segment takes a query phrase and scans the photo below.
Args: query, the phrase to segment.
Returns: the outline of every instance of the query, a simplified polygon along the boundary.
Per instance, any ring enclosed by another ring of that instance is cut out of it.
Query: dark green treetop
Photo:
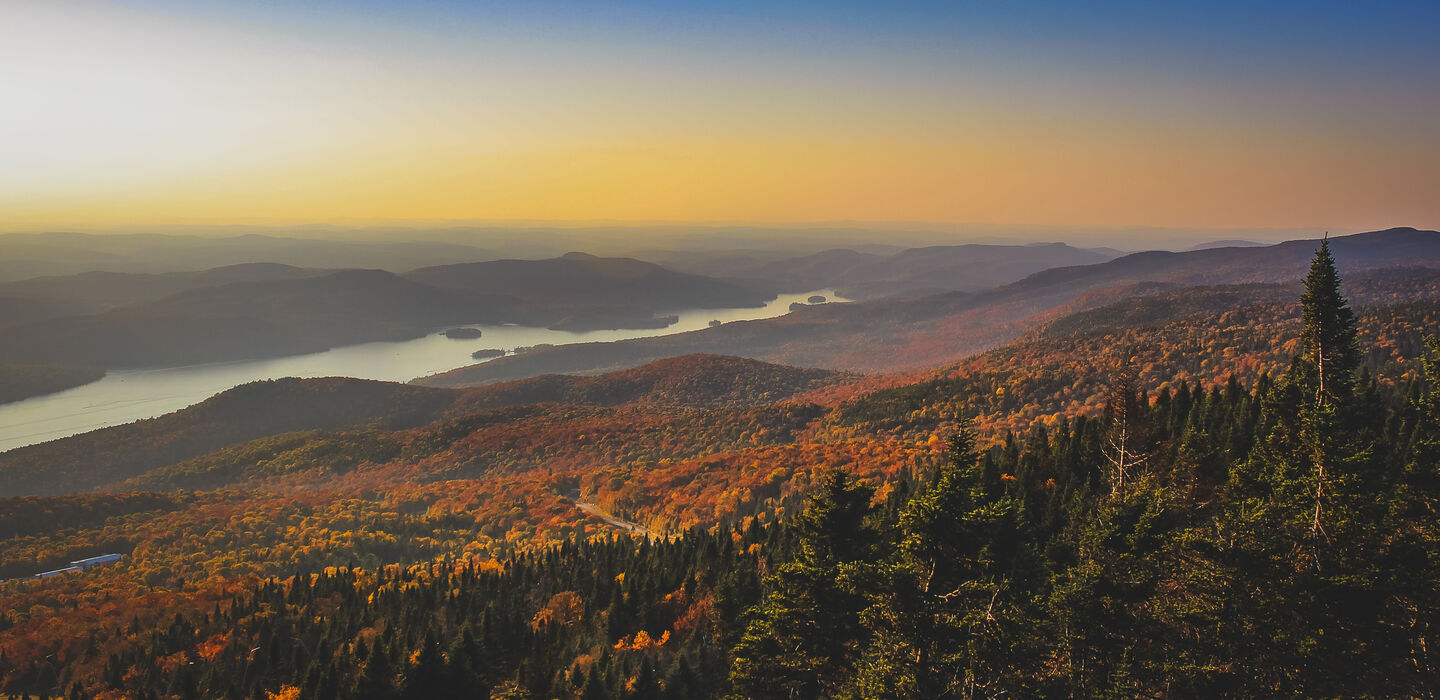
[[[1323,239],[1305,280],[1305,288],[1302,298],[1301,362],[1313,383],[1317,403],[1327,403],[1349,396],[1353,391],[1355,373],[1362,361],[1356,333],[1357,320],[1340,291],[1341,280],[1327,241]]]

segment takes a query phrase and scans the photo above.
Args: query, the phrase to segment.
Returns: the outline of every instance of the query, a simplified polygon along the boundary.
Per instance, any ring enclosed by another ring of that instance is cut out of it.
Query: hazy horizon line
[[[1219,233],[1284,235],[1306,233],[1341,235],[1406,227],[1425,229],[1428,225],[1411,223],[1331,226],[1323,225],[1261,226],[1199,226],[1164,224],[1080,224],[1012,223],[906,220],[800,220],[794,221],[728,220],[601,219],[334,219],[285,222],[206,222],[139,224],[100,224],[6,227],[0,226],[0,235],[91,234],[119,234],[256,230],[364,231],[389,230],[446,231],[461,229],[501,230],[505,229],[604,230],[631,230],[649,232],[720,229],[820,231],[831,230],[871,231],[896,231],[943,234],[1070,232],[1093,234],[1121,234],[1170,233],[1178,234]]]

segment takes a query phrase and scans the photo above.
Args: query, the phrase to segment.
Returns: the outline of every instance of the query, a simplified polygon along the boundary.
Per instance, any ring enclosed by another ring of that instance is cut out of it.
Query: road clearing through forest
[[[632,534],[642,534],[651,539],[665,539],[639,524],[614,517],[598,508],[596,504],[582,502],[576,497],[573,498],[575,506],[583,512],[600,519],[611,526]]]

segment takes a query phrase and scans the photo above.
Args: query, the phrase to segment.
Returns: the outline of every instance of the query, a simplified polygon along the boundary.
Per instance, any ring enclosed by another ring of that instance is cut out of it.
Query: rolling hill
[[[654,264],[628,258],[603,258],[581,253],[569,253],[558,258],[543,260],[503,260],[422,268],[406,274],[407,279],[440,288],[463,290],[471,293],[512,295],[538,307],[573,307],[580,305],[631,307],[660,311],[700,308],[724,308],[760,305],[773,296],[721,280],[675,272]]]
[[[514,260],[423,268],[403,276],[382,270],[315,270],[272,264],[243,264],[203,271],[155,274],[89,273],[0,284],[0,293],[12,294],[0,308],[0,323],[9,323],[11,331],[0,337],[0,364],[52,364],[104,368],[160,367],[308,353],[348,344],[419,337],[439,326],[474,323],[511,323],[569,329],[655,328],[672,321],[653,315],[660,309],[760,305],[769,295],[715,279],[678,273],[636,260],[573,254],[552,260]]]
[[[472,295],[428,287],[380,270],[353,270],[295,279],[239,282],[188,290],[160,299],[84,317],[52,319],[16,327],[0,338],[0,360],[17,363],[49,362],[109,368],[171,366],[313,352],[344,344],[418,337],[441,324],[512,321],[525,318],[516,313],[513,299]]]
[[[547,376],[463,391],[345,378],[271,380],[243,385],[175,413],[0,453],[0,478],[11,495],[82,492],[135,477],[150,470],[250,440],[299,431],[374,428],[396,430],[524,405],[545,404],[604,407],[629,406],[644,410],[732,409],[781,401],[810,391],[852,382],[853,377],[829,371],[790,367],[725,356],[696,355],[669,359],[646,366],[595,377]]]
[[[641,402],[658,406],[712,408],[733,407],[778,401],[809,391],[847,381],[849,377],[843,373],[793,367],[728,356],[695,354],[663,359],[639,367],[594,376],[548,375],[488,386],[466,392],[453,410],[478,410],[533,403],[560,403],[607,406]]]
[[[431,386],[472,386],[549,373],[583,373],[631,367],[665,357],[700,352],[734,355],[788,364],[858,372],[906,371],[937,365],[998,346],[1021,336],[1026,330],[1061,316],[1169,286],[1291,282],[1303,276],[1318,240],[1298,240],[1259,248],[1223,248],[1184,252],[1141,252],[1098,264],[1048,269],[1002,287],[972,294],[953,292],[914,299],[899,298],[804,308],[783,317],[740,323],[659,338],[559,346],[459,369],[416,381]],[[1440,233],[1405,227],[1329,239],[1342,274],[1398,268],[1440,268]]]
[[[455,392],[381,382],[345,378],[291,379],[244,384],[186,409],[168,415],[0,453],[0,482],[6,483],[6,494],[85,492],[101,484],[125,479],[156,467],[188,459],[239,442],[287,432],[364,425],[404,428],[434,420],[455,400]]]
[[[448,262],[492,259],[495,255],[483,248],[455,243],[442,243],[411,239],[404,243],[331,240],[295,237],[289,234],[316,235],[317,231],[300,231],[279,235],[244,234],[224,236],[133,233],[93,234],[60,232],[0,234],[0,282],[24,280],[40,276],[66,276],[97,271],[146,274],[190,271],[252,263],[275,263],[305,268],[380,268],[395,272]]]
[[[897,513],[934,487],[959,415],[971,416],[981,439],[971,475],[1025,516],[1023,532],[1049,533],[1029,549],[1063,573],[1084,565],[1087,550],[1072,548],[1073,522],[1098,522],[1093,538],[1129,567],[1138,542],[1153,549],[1200,532],[1220,533],[1208,546],[1224,546],[1228,514],[1213,507],[1232,465],[1246,465],[1276,400],[1261,387],[1294,356],[1300,330],[1296,285],[1289,281],[1193,286],[1153,281],[1091,290],[1001,347],[968,359],[900,376],[864,378],[723,357],[688,356],[597,377],[543,377],[461,391],[349,380],[288,380],[247,385],[170,416],[0,454],[0,482],[26,493],[71,494],[2,499],[0,575],[23,575],[107,551],[124,554],[115,566],[48,579],[0,584],[6,616],[0,639],[17,663],[7,674],[11,687],[38,688],[37,660],[54,655],[77,680],[119,690],[149,672],[179,678],[211,657],[244,678],[253,651],[303,684],[308,650],[334,647],[337,656],[363,642],[376,660],[387,645],[403,645],[391,668],[421,669],[442,645],[430,642],[436,621],[451,626],[446,654],[501,647],[517,634],[529,642],[564,629],[590,636],[547,665],[542,681],[571,667],[571,660],[671,654],[678,644],[726,649],[703,639],[763,599],[765,576],[735,573],[783,566],[808,498],[832,491],[834,467],[864,486],[855,508],[909,527]],[[1440,269],[1387,267],[1348,274],[1344,292],[1359,313],[1358,337],[1368,366],[1357,391],[1377,453],[1410,458],[1417,364],[1424,336],[1440,331]],[[1102,416],[1123,361],[1135,371],[1151,443],[1138,508],[1106,482]],[[1176,590],[1210,592],[1210,577],[1146,578],[1137,586],[1158,611],[1176,609],[1158,596]],[[1111,535],[1149,524],[1169,529],[1149,540]],[[1161,577],[1203,552],[1148,563]],[[501,580],[514,587],[501,623],[493,603]],[[1173,656],[1158,655],[1156,689],[1169,680]],[[1238,604],[1271,583],[1258,579],[1239,590]],[[906,307],[864,304],[883,317]],[[626,629],[607,626],[622,615],[631,616]],[[983,590],[977,610],[1000,595]],[[559,675],[566,694],[580,685]],[[184,685],[148,679],[154,689]],[[1132,586],[1127,567],[1114,580]],[[1287,564],[1294,549],[1276,548]]]
[[[8,297],[0,296],[0,328],[8,328],[49,319],[92,314],[104,310],[100,305],[45,298],[40,299],[20,296]]]
[[[320,269],[305,269],[274,263],[245,263],[197,271],[158,273],[127,273],[94,271],[71,275],[34,277],[0,284],[0,297],[17,297],[71,304],[80,309],[97,311],[151,301],[189,290],[235,283],[275,281],[320,276],[329,271]]]
[[[904,294],[912,296],[949,291],[977,291],[1005,285],[1044,269],[1104,262],[1116,256],[1109,252],[1071,247],[1061,243],[1025,245],[987,245],[975,244],[913,248],[888,255],[866,254],[847,249],[828,250],[811,255],[770,263],[741,278],[753,284],[767,283],[785,291],[798,292],[823,288],[834,288],[845,298],[865,300]]]

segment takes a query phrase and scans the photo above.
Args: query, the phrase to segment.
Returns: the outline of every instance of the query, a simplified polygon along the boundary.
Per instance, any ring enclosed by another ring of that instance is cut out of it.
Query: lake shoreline
[[[0,405],[0,452],[174,412],[241,384],[290,376],[306,378],[334,376],[403,383],[476,364],[471,354],[478,349],[503,349],[636,339],[676,334],[707,328],[714,321],[728,322],[771,318],[788,314],[790,304],[820,293],[837,302],[849,301],[827,289],[779,295],[762,306],[725,309],[696,309],[674,312],[680,320],[661,329],[572,331],[511,325],[468,324],[482,331],[482,339],[463,341],[446,338],[438,327],[417,338],[346,345],[314,353],[160,368],[113,369],[96,381],[52,393]]]

